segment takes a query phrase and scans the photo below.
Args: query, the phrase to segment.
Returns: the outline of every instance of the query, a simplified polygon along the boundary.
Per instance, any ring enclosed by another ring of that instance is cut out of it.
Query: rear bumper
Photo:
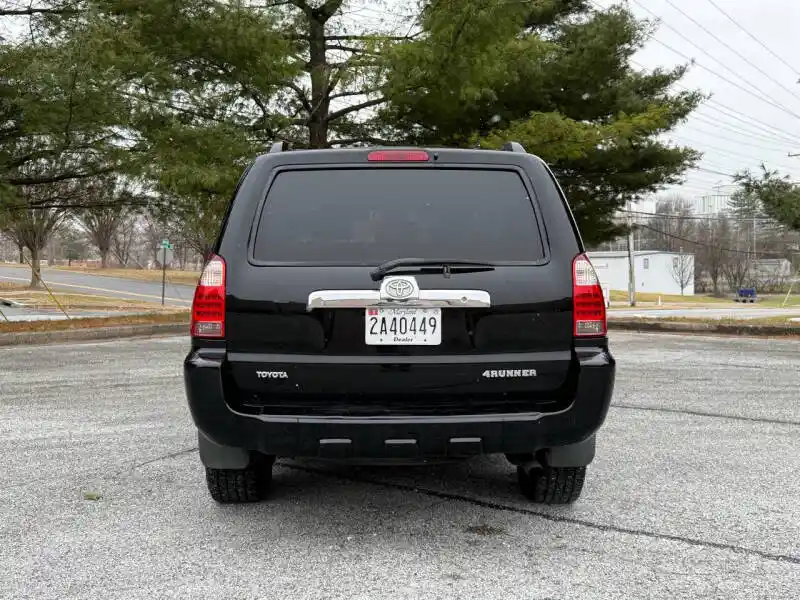
[[[221,349],[201,349],[192,351],[185,360],[184,373],[187,398],[194,423],[205,438],[216,444],[288,457],[315,457],[335,459],[392,459],[408,460],[455,457],[497,453],[523,454],[545,449],[578,444],[591,438],[605,420],[614,386],[615,361],[606,348],[578,348],[579,372],[574,401],[568,408],[556,413],[520,413],[444,416],[362,417],[250,415],[235,411],[226,403],[223,371],[225,352]]]

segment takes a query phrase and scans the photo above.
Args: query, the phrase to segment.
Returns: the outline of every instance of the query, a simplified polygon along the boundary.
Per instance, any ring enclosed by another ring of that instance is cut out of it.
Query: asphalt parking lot
[[[518,492],[513,468],[501,458],[482,459],[456,466],[396,469],[361,469],[279,461],[272,500],[257,505],[217,507],[206,493],[190,419],[183,396],[180,364],[188,341],[179,337],[75,345],[0,349],[0,599],[219,598],[459,598],[548,599],[587,598],[798,598],[800,579],[800,342],[788,341],[616,333],[611,337],[619,365],[616,394],[581,501],[571,508],[543,508],[527,503]]]

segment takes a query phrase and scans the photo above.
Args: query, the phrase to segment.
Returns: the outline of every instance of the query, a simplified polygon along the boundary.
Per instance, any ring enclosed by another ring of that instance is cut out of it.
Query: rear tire
[[[544,467],[538,466],[527,469],[519,466],[517,470],[520,487],[523,494],[533,502],[550,505],[561,505],[574,503],[580,496],[585,479],[586,467]]]
[[[270,487],[272,476],[272,461],[260,458],[251,461],[250,465],[244,469],[219,469],[206,467],[206,481],[210,495],[215,501],[221,504],[248,503],[256,502],[266,498]]]

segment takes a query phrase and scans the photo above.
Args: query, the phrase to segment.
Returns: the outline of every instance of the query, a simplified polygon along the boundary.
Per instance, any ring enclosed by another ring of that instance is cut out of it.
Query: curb
[[[704,323],[677,322],[646,320],[634,320],[608,319],[608,330],[622,330],[644,332],[658,332],[719,334],[733,336],[770,337],[785,337],[800,336],[800,327],[793,327],[718,323],[720,324]]]
[[[38,345],[56,343],[143,337],[182,334],[188,335],[189,322],[183,323],[166,323],[142,325],[131,325],[55,331],[29,332],[17,332],[0,334],[0,347],[22,345]]]
[[[20,308],[24,307],[24,305],[15,301],[9,300],[4,298],[0,298],[0,305],[13,308]]]

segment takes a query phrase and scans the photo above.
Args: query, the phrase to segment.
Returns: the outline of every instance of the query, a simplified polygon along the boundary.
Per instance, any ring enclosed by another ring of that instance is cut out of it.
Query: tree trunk
[[[29,248],[31,255],[31,274],[30,289],[37,289],[42,287],[40,260],[41,260],[40,253],[40,249],[36,248]]]
[[[19,245],[19,263],[21,264],[25,264],[24,247],[23,245]]]
[[[311,19],[309,24],[311,81],[311,105],[314,109],[309,116],[308,124],[309,130],[309,144],[311,148],[326,148],[328,144],[328,119],[330,99],[330,94],[328,89],[329,81],[329,66],[326,59],[326,52],[325,23],[315,19]]]
[[[101,268],[104,269],[108,268],[108,264],[109,250],[107,249],[100,249],[99,252],[100,252],[101,260]]]

